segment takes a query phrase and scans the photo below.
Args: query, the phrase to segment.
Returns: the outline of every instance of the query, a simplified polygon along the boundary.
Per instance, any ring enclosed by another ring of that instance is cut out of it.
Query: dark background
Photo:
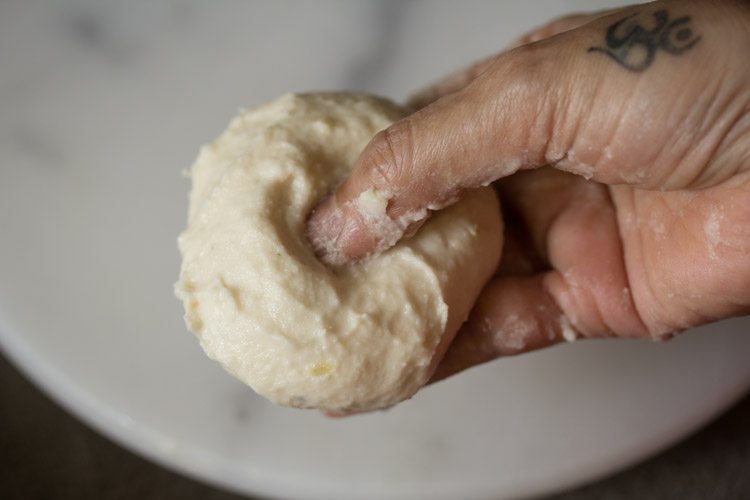
[[[0,495],[4,499],[150,499],[195,498],[213,500],[232,500],[244,498],[190,480],[149,462],[115,445],[76,420],[41,393],[0,355]],[[550,498],[556,500],[618,500],[622,499],[737,500],[750,499],[750,397],[746,397],[725,415],[684,442],[646,462],[600,482]]]

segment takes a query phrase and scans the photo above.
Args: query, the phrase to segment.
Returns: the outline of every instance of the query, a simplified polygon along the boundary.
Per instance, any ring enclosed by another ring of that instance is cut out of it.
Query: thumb
[[[497,60],[489,70],[490,74],[406,117],[374,136],[357,161],[350,176],[314,210],[308,222],[309,238],[320,257],[329,264],[342,264],[388,248],[406,234],[415,231],[432,212],[457,202],[463,190],[488,184],[498,178],[512,174],[523,165],[542,165],[547,134],[539,133],[553,113],[549,105],[556,100],[541,97],[563,89],[561,81],[549,86],[543,80],[550,77],[537,74],[536,64],[545,64],[534,55],[518,52]]]

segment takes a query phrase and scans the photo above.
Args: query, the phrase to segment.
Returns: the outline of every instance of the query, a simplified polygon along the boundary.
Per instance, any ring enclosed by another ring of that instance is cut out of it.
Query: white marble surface
[[[18,0],[0,4],[0,344],[32,378],[66,406],[111,437],[181,471],[241,491],[307,498],[499,498],[551,491],[597,477],[652,453],[705,422],[741,394],[750,383],[748,320],[713,326],[711,335],[690,334],[664,346],[645,343],[580,343],[486,366],[429,389],[391,412],[337,422],[314,414],[272,407],[207,360],[182,323],[180,306],[170,292],[179,264],[174,238],[183,225],[188,184],[178,173],[191,163],[199,145],[218,133],[239,106],[253,105],[290,90],[363,89],[399,99],[431,79],[505,45],[525,29],[563,12],[616,5],[611,1],[460,2],[25,2]]]

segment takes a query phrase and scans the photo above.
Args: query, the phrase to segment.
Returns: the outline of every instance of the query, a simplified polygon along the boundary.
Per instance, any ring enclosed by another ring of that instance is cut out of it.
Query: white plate
[[[526,28],[564,11],[612,5],[593,1],[543,2],[433,3],[238,3],[44,4],[17,1],[0,6],[0,159],[0,340],[4,349],[34,380],[71,411],[117,441],[175,469],[238,491],[309,498],[497,498],[550,492],[604,475],[649,455],[704,424],[743,393],[750,383],[750,322],[742,320],[717,325],[666,344],[623,342],[579,343],[485,366],[429,389],[390,412],[332,422],[316,413],[275,408],[229,377],[203,355],[195,339],[183,328],[181,307],[170,291],[179,266],[174,238],[183,225],[188,185],[178,173],[191,162],[199,144],[218,134],[238,106],[257,103],[288,90],[360,88],[397,97],[457,65],[502,46]]]

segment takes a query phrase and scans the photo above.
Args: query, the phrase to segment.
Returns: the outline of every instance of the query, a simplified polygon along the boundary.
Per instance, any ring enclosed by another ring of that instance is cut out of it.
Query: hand
[[[384,250],[395,241],[367,226],[351,201],[368,188],[388,193],[388,216],[395,221],[425,209],[438,210],[458,200],[464,191],[494,182],[504,208],[506,244],[497,274],[485,289],[432,379],[437,379],[494,358],[544,347],[567,339],[611,337],[665,339],[682,330],[719,319],[750,312],[750,59],[750,1],[663,1],[600,13],[563,18],[523,38],[516,48],[479,63],[420,94],[412,101],[419,110],[374,137],[359,159],[350,177],[312,213],[308,226],[310,240],[324,260],[339,265]],[[408,235],[425,221],[421,220],[399,230]]]

